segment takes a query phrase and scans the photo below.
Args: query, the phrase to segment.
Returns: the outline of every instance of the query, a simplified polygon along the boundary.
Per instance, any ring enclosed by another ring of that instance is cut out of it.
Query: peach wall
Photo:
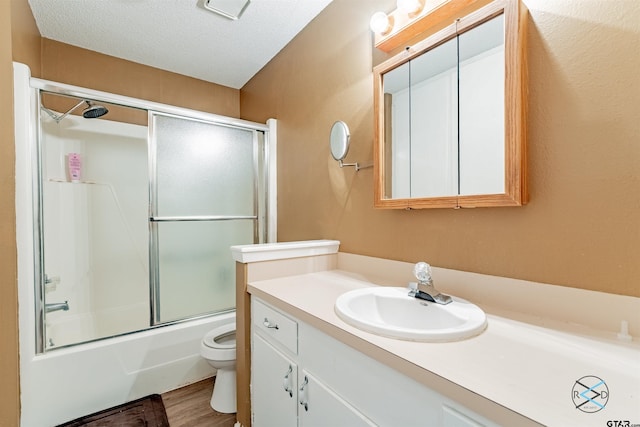
[[[34,18],[27,0],[11,0],[11,23],[12,45],[12,53],[13,61],[24,63],[30,67],[32,76],[37,77],[41,77],[41,37]]]
[[[340,169],[329,153],[328,136],[334,120],[345,120],[351,128],[353,146],[346,160],[364,162],[372,159],[373,124],[371,68],[387,57],[373,47],[368,21],[375,10],[393,10],[395,0],[363,2],[336,0],[241,90],[241,118],[258,121],[275,116],[279,121],[278,186],[279,198],[278,239],[282,241],[324,238],[341,240],[341,251],[410,262],[425,260],[437,266],[640,297],[640,219],[640,86],[636,71],[640,69],[639,40],[640,5],[633,1],[523,0],[530,12],[528,29],[529,85],[529,173],[530,203],[524,207],[402,211],[373,209],[373,170]]]
[[[51,40],[42,38],[42,78],[49,80],[167,104],[233,117],[239,117],[239,91],[234,89],[151,67]]]

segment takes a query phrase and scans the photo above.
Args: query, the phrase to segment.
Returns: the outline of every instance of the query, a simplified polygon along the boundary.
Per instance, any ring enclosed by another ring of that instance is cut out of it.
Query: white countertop
[[[631,425],[640,423],[640,345],[636,342],[627,343],[616,341],[615,336],[581,326],[516,314],[483,306],[488,316],[488,328],[479,336],[461,341],[445,343],[428,343],[404,341],[382,337],[362,331],[343,322],[334,312],[334,302],[339,295],[350,290],[377,284],[340,269],[250,282],[249,292],[314,325],[321,324],[324,330],[349,345],[351,338],[355,341],[363,340],[391,355],[390,365],[420,381],[421,373],[434,374],[543,425],[556,426],[606,426],[609,420],[628,420]],[[576,409],[571,397],[575,382],[585,376],[595,376],[604,380],[611,395],[603,410],[593,413],[586,413]],[[597,316],[597,313],[585,313],[585,316]]]

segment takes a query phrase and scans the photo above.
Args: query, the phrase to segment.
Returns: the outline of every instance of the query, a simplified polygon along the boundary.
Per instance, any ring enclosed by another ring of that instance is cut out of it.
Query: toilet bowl
[[[208,332],[202,340],[201,345],[200,353],[203,358],[207,360],[210,365],[217,369],[217,372],[211,402],[211,407],[215,410],[222,413],[236,413],[236,323],[234,322],[219,327]]]

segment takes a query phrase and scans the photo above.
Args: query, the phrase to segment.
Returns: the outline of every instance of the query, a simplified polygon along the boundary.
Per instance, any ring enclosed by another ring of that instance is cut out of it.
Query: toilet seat
[[[236,322],[223,325],[208,332],[202,340],[202,350],[203,356],[212,360],[234,360],[236,356],[236,341],[235,336]]]

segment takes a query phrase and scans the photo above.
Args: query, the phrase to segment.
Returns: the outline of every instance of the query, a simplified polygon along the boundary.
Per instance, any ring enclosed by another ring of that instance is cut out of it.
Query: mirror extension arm
[[[362,169],[373,167],[373,162],[369,162],[363,165],[364,164],[359,164],[358,162],[354,163],[343,163],[342,158],[338,160],[340,168],[347,166],[355,166],[355,170],[358,171]]]

